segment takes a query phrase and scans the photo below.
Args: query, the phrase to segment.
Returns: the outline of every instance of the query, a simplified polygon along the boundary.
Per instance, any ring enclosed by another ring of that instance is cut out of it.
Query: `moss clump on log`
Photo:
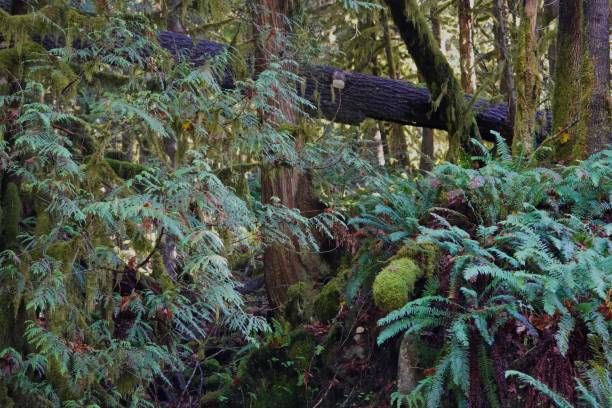
[[[409,258],[398,258],[390,262],[375,278],[372,288],[373,296],[375,304],[381,309],[386,312],[401,308],[407,303],[414,290],[415,284],[418,279],[423,276],[423,271]]]

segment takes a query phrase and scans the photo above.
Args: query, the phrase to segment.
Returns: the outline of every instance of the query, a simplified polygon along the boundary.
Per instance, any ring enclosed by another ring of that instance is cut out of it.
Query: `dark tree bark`
[[[300,73],[306,82],[303,96],[317,107],[316,111],[321,117],[341,123],[352,125],[357,125],[367,118],[413,126],[448,130],[448,124],[440,109],[433,110],[431,93],[425,88],[407,82],[353,72],[345,72],[338,68],[323,66],[308,66],[304,65]],[[225,45],[204,40],[194,43],[191,37],[182,34],[163,31],[158,34],[158,40],[162,46],[180,59],[188,59],[195,65],[201,65],[213,56],[225,51]],[[494,140],[489,131],[497,131],[511,141],[513,123],[508,121],[508,109],[506,104],[492,104],[483,99],[479,99],[473,104],[480,133],[488,140]],[[345,88],[340,91],[336,89],[332,98],[332,75],[340,71],[345,73]],[[223,80],[222,85],[227,88],[235,87],[229,71]],[[538,120],[547,121],[549,117],[549,112],[538,112]],[[466,100],[470,99],[470,95],[465,95]]]
[[[586,119],[587,153],[591,154],[610,147],[612,143],[612,134],[610,88],[610,45],[609,40],[610,18],[610,8],[608,0],[586,0],[584,4],[584,12],[586,47],[587,68],[591,70],[586,76],[590,91]]]
[[[416,0],[386,0],[389,10],[406,46],[432,94],[434,112],[443,123],[449,134],[449,149],[448,158],[453,159],[458,158],[460,146],[472,151],[472,147],[469,142],[470,138],[480,138],[477,124],[461,89],[460,83],[455,77],[452,69],[437,45],[427,21],[420,10]]]

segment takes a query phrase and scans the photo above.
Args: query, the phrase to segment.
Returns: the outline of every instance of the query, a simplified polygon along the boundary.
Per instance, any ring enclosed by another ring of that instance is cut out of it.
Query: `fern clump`
[[[405,305],[414,291],[415,284],[419,278],[423,276],[422,270],[409,258],[399,258],[391,261],[376,277],[372,286],[372,293],[375,304],[381,309],[387,312],[400,308]]]
[[[520,380],[543,385],[534,387],[550,397],[556,391],[544,385],[548,381],[558,383],[560,378],[545,356],[558,356],[562,362],[581,346],[571,341],[575,336],[589,338],[595,356],[610,353],[609,294],[612,289],[612,278],[609,272],[612,251],[610,221],[612,178],[612,151],[604,150],[575,166],[535,167],[522,158],[512,158],[504,141],[499,139],[497,157],[487,152],[482,158],[484,165],[477,169],[447,163],[436,166],[428,177],[409,180],[395,178],[373,185],[377,193],[364,199],[365,212],[350,222],[364,228],[373,227],[368,239],[377,238],[401,256],[418,254],[414,247],[436,248],[439,262],[425,261],[427,265],[437,264],[437,273],[429,276],[421,297],[406,301],[405,282],[384,270],[373,285],[375,302],[388,301],[390,314],[380,320],[379,345],[399,334],[437,337],[441,342],[431,376],[427,376],[405,399],[427,401],[427,406],[438,407],[445,395],[454,395],[458,406],[467,403],[470,393],[477,392],[485,395],[490,406],[502,406],[506,384],[496,380],[505,376],[495,350],[504,349],[503,361],[509,368],[531,349],[541,350],[531,356],[524,376],[510,374]],[[515,396],[517,405],[526,404],[525,394]],[[384,282],[394,290],[381,290]]]

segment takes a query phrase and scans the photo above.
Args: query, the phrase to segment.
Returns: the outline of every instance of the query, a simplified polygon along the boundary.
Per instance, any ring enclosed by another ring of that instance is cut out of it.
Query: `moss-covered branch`
[[[425,80],[430,91],[433,102],[432,107],[434,111],[439,111],[449,134],[449,158],[457,158],[460,146],[470,150],[470,138],[480,139],[479,131],[474,115],[465,99],[461,86],[448,62],[439,48],[431,30],[428,22],[422,13],[416,0],[387,0],[386,2],[396,25],[406,46],[418,68],[419,72]]]

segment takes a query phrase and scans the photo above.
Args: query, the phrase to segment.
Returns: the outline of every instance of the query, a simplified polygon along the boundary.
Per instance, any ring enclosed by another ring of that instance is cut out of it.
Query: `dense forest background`
[[[610,92],[610,0],[0,0],[0,407],[271,407],[612,407],[612,96]]]

